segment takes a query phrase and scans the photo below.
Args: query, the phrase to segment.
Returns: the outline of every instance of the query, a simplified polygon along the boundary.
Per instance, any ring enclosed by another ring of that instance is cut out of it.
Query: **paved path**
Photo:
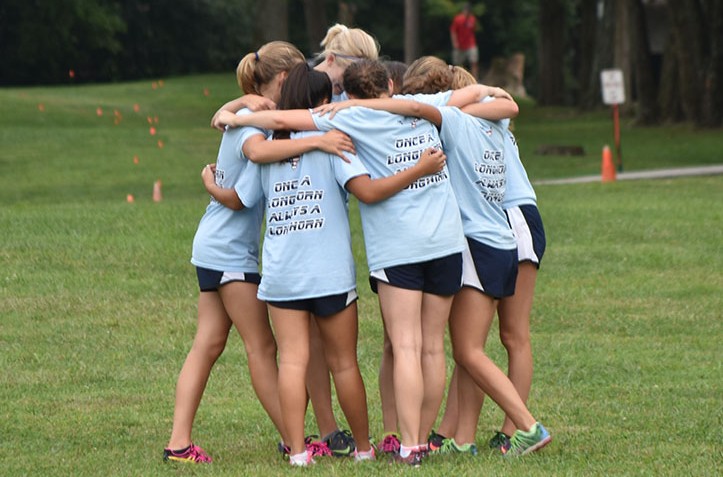
[[[616,180],[631,180],[650,179],[706,175],[714,175],[723,174],[723,165],[715,165],[713,166],[707,166],[665,169],[626,172],[616,173]],[[601,175],[592,175],[561,179],[546,179],[533,181],[533,185],[564,184],[599,182],[601,181]]]

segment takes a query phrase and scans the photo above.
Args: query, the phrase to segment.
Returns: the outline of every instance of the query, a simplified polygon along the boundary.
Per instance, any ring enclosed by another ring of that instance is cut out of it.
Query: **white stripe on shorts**
[[[524,215],[519,207],[510,207],[506,212],[512,229],[516,239],[518,252],[518,262],[529,261],[539,265],[539,259],[536,254],[533,245],[533,240],[532,235]]]
[[[346,307],[347,306],[349,306],[358,296],[356,290],[352,290],[347,293]]]
[[[472,287],[484,293],[484,289],[477,273],[473,257],[472,257],[468,242],[466,240],[465,249],[462,253],[463,257],[463,263],[462,284],[463,286]]]
[[[224,272],[220,280],[219,286],[220,286],[233,281],[246,281],[245,272]]]
[[[380,270],[371,271],[370,274],[371,277],[377,280],[388,284],[389,280],[386,274],[384,269],[380,269]]]

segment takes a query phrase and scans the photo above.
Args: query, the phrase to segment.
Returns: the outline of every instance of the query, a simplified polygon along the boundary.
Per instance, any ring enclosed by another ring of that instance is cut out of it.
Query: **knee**
[[[453,352],[453,357],[456,363],[466,369],[474,362],[475,356],[474,350],[471,348],[454,347]]]
[[[276,359],[277,351],[277,345],[272,335],[254,340],[244,340],[244,347],[249,360],[269,358]]]
[[[206,359],[215,362],[225,349],[226,341],[226,336],[222,338],[221,336],[211,339],[196,339],[192,346],[192,352],[204,357]]]
[[[530,337],[529,332],[523,332],[516,330],[506,330],[501,328],[499,334],[502,345],[504,346],[508,353],[513,353],[516,351],[530,348]]]

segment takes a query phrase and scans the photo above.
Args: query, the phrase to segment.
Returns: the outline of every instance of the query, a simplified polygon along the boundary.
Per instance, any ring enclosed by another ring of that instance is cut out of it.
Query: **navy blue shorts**
[[[266,301],[270,305],[279,308],[305,311],[319,317],[323,317],[332,315],[342,311],[359,298],[356,291],[352,291],[341,294],[308,299],[284,301]]]
[[[463,280],[463,285],[474,288],[496,299],[510,296],[514,294],[518,268],[517,249],[508,250],[498,249],[468,238],[468,248],[464,251]]]
[[[378,294],[378,282],[381,281],[399,288],[422,291],[428,293],[445,296],[454,295],[461,289],[462,281],[462,253],[456,253],[451,255],[423,262],[418,263],[395,266],[371,272],[369,280],[372,291]]]
[[[539,268],[541,260],[546,248],[546,237],[541,217],[538,209],[535,205],[528,204],[510,208],[505,210],[508,220],[516,238],[518,251],[518,261],[523,262],[528,261],[533,263]]]
[[[200,267],[196,267],[197,276],[200,290],[201,292],[212,291],[217,291],[219,287],[227,283],[237,281],[251,283],[258,285],[262,277],[257,273],[231,272],[225,272],[208,269]]]

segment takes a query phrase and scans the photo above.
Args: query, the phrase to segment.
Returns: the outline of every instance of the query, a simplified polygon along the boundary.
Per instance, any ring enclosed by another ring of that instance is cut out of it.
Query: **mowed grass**
[[[216,459],[210,467],[163,464],[160,455],[170,433],[176,378],[195,332],[197,284],[189,259],[192,237],[208,200],[199,179],[200,168],[215,158],[220,133],[207,127],[213,111],[238,91],[232,74],[165,79],[162,85],[151,82],[60,88],[0,89],[0,226],[3,234],[0,250],[0,366],[0,466],[3,475],[299,475],[406,475],[410,470],[380,462],[359,466],[345,460],[322,459],[312,470],[290,470],[275,450],[277,436],[251,390],[242,343],[234,333],[214,370],[197,417],[194,436]],[[540,453],[510,463],[483,450],[477,458],[440,456],[425,463],[414,475],[721,475],[723,433],[721,349],[723,176],[536,187],[549,239],[539,279],[532,324],[536,371],[529,407],[554,435],[554,442]],[[571,111],[538,109],[525,105],[515,131],[532,179],[599,173],[599,145],[612,142],[608,112],[575,115]],[[624,122],[626,170],[722,163],[722,131],[694,131],[684,127],[632,129]],[[382,431],[377,379],[382,330],[375,296],[369,292],[357,210],[352,207],[360,296],[360,362],[367,387],[372,433],[378,441]],[[582,144],[589,153],[583,158],[535,156],[538,144]],[[478,444],[482,450],[503,416],[493,403],[487,402],[479,423]],[[506,360],[494,330],[487,347],[503,369]],[[163,181],[163,202],[151,201],[155,180]],[[307,432],[317,432],[309,414]]]

